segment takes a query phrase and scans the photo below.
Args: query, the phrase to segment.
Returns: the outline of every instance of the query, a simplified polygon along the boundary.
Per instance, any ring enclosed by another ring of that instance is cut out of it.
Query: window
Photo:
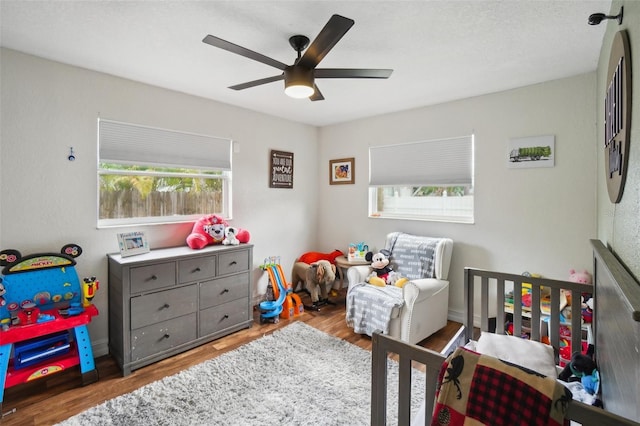
[[[231,140],[106,120],[98,120],[99,157],[98,162],[98,227],[187,221],[196,219],[204,214],[218,214],[224,217],[230,217],[231,184]]]
[[[474,223],[473,178],[473,151],[474,137],[472,136],[373,147],[369,148],[369,217]]]

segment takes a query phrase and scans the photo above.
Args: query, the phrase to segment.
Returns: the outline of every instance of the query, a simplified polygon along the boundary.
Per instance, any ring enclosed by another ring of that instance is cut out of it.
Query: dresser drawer
[[[175,262],[168,262],[150,265],[130,268],[130,273],[131,293],[136,293],[173,286],[176,284],[176,279]]]
[[[248,320],[249,316],[249,305],[248,298],[244,298],[203,310],[200,311],[200,336],[206,336],[236,325]]]
[[[216,276],[216,256],[205,256],[186,260],[182,260],[178,262],[178,277],[180,283],[185,283],[192,282],[214,277]]]
[[[192,285],[131,298],[131,330],[160,322],[197,311],[197,306],[198,290],[196,285]]]
[[[224,275],[249,270],[249,250],[242,250],[228,253],[222,253],[218,255],[218,275]]]
[[[131,360],[136,361],[172,348],[191,341],[197,339],[196,327],[194,326],[196,322],[196,313],[192,313],[181,317],[144,327],[132,332],[131,337]]]
[[[240,298],[249,298],[249,273],[243,273],[200,283],[200,309],[202,309],[221,304]]]

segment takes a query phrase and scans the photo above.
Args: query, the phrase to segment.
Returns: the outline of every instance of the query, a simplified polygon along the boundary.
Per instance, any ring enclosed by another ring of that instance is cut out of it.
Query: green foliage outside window
[[[223,212],[223,188],[225,176],[223,172],[175,168],[164,168],[101,163],[99,177],[99,192],[100,196],[99,219],[112,219],[175,216]]]
[[[439,187],[431,186],[424,186],[420,187],[412,187],[412,196],[442,196],[446,194],[448,196],[461,196],[465,195],[465,187],[463,186]]]

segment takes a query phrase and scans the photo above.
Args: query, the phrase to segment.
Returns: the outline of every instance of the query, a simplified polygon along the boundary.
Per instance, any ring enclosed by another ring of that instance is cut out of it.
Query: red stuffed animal
[[[336,249],[329,253],[313,252],[309,252],[305,253],[299,257],[298,261],[310,264],[317,262],[320,260],[326,260],[333,264],[335,264],[336,257],[344,255],[342,251]]]
[[[222,244],[225,238],[225,229],[229,225],[222,217],[215,215],[207,215],[199,219],[195,222],[191,233],[186,239],[187,245],[193,249],[201,249],[209,245],[218,244]],[[245,243],[249,242],[250,236],[248,231],[239,229],[234,237],[241,243]]]

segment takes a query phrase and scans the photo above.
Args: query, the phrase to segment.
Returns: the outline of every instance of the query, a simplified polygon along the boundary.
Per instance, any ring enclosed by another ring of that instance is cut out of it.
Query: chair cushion
[[[391,256],[393,269],[409,279],[432,278],[435,276],[435,258],[436,248],[442,239],[412,235],[399,232],[395,232],[388,235],[385,248],[392,252]]]

